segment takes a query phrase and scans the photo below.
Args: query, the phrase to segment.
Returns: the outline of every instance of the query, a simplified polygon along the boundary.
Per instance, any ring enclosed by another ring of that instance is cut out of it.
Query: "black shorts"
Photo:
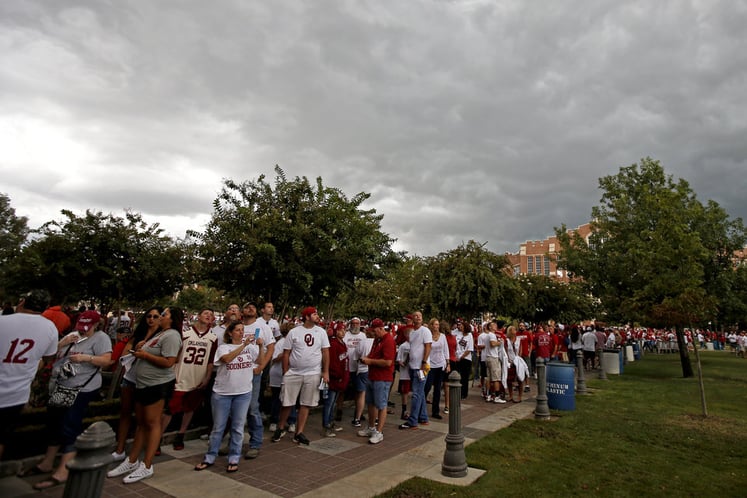
[[[479,364],[479,373],[481,378],[486,378],[487,376],[487,365],[485,361],[480,361]]]
[[[13,434],[21,418],[21,413],[26,403],[19,405],[1,408],[0,409],[0,445],[6,445],[10,440],[10,435]]]
[[[170,382],[152,386],[136,389],[134,398],[136,403],[146,406],[156,403],[162,400],[167,404],[171,397],[175,386],[175,380],[168,381]]]

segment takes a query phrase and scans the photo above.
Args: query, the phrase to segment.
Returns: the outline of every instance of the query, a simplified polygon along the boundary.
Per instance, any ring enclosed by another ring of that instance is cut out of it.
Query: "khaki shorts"
[[[487,357],[486,360],[489,382],[497,382],[501,380],[501,363],[498,357]]]
[[[302,406],[313,407],[318,406],[319,396],[319,387],[321,379],[321,374],[303,375],[289,375],[287,374],[283,376],[283,384],[281,388],[280,398],[283,406],[295,406],[297,399]]]

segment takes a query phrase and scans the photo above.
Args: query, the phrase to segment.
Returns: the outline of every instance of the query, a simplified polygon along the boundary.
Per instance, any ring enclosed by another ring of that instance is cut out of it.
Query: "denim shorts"
[[[368,376],[368,372],[358,372],[355,378],[355,390],[358,392],[362,392],[366,391],[369,383]]]
[[[388,381],[370,381],[366,390],[366,403],[369,405],[373,404],[379,411],[387,408],[387,405],[390,387],[392,383]]]

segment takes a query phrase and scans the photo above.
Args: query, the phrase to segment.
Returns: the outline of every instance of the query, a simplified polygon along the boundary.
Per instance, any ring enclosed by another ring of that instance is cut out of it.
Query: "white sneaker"
[[[123,478],[123,483],[126,484],[134,483],[139,481],[145,479],[152,477],[154,473],[153,465],[149,470],[142,461],[138,468],[133,472],[127,476]]]
[[[275,423],[271,423],[269,426],[269,431],[271,432],[275,432],[273,431],[277,430],[277,424]]]
[[[495,397],[494,399],[494,403],[503,404],[507,403],[505,402],[507,401],[499,397]]]
[[[494,397],[490,395],[489,394],[486,398],[485,396],[485,401],[489,403],[494,401]]]
[[[130,463],[128,459],[124,459],[118,466],[111,470],[107,472],[107,477],[117,477],[121,475],[128,474],[132,472],[138,468],[140,464],[140,460],[136,460],[134,463]]]
[[[362,437],[366,437],[370,438],[371,437],[377,432],[375,428],[371,427],[366,428],[368,429],[363,429],[358,431],[358,436]]]
[[[290,424],[288,430],[288,432],[295,433],[296,431],[296,424]]]
[[[377,432],[379,431],[374,430],[374,433],[370,436],[369,441],[369,443],[373,444],[377,444],[383,441],[384,437],[382,432]]]
[[[125,452],[123,452],[119,453],[115,451],[110,454],[115,462],[121,461],[125,459],[127,455]]]

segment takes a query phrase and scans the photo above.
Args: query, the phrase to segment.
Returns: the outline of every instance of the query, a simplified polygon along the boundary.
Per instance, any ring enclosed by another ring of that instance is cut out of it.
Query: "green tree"
[[[516,282],[509,274],[510,264],[505,256],[493,253],[477,242],[471,240],[454,249],[426,259],[426,271],[424,284],[426,301],[430,312],[441,314],[445,317],[463,316],[472,317],[481,312],[493,310],[505,310],[510,309],[518,293]]]
[[[200,241],[198,256],[204,270],[203,276],[209,284],[242,296],[293,304],[303,303],[330,304],[343,289],[352,289],[357,279],[376,278],[380,261],[391,252],[392,239],[380,230],[381,217],[373,210],[363,210],[360,205],[371,195],[361,192],[350,198],[337,188],[324,186],[320,177],[314,185],[305,177],[288,180],[277,166],[274,186],[268,183],[263,175],[254,181],[237,182],[226,179],[220,193],[213,203],[214,213],[204,233],[190,233]]]
[[[0,193],[0,283],[0,299],[5,300],[10,297],[6,294],[5,283],[8,277],[7,273],[9,268],[13,265],[13,260],[19,256],[26,242],[29,232],[27,224],[27,217],[20,217],[16,215],[15,209],[11,207],[10,199],[6,194]]]
[[[85,216],[78,216],[67,210],[62,210],[64,220],[47,222],[35,232],[35,238],[24,249],[11,269],[9,281],[18,289],[33,287],[46,287],[58,302],[75,303],[80,300],[90,300],[107,310],[114,304],[148,304],[153,301],[168,298],[181,288],[184,282],[182,271],[183,258],[178,246],[168,237],[164,236],[157,224],[147,225],[139,214],[127,212],[124,218],[87,210]]]
[[[718,299],[711,291],[726,270],[725,261],[721,253],[745,241],[740,219],[732,223],[715,202],[701,205],[686,180],[675,181],[665,173],[658,161],[647,158],[640,163],[621,168],[618,174],[601,178],[598,183],[603,194],[599,205],[592,208],[592,231],[588,246],[579,236],[569,237],[564,226],[556,230],[562,249],[559,264],[587,282],[594,295],[599,298],[611,320],[647,323],[676,328],[684,378],[693,375],[684,336],[684,328],[716,315]],[[709,236],[713,243],[705,241]]]
[[[510,314],[520,319],[535,322],[545,321],[553,319],[560,323],[571,323],[593,318],[596,312],[595,301],[586,288],[583,282],[577,281],[566,283],[541,275],[523,275],[516,279],[519,291],[513,307],[509,310]]]

